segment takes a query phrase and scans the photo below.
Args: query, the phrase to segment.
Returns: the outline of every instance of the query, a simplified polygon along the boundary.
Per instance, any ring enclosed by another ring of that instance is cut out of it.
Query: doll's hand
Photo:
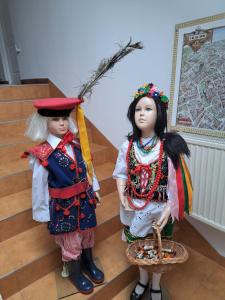
[[[124,208],[126,207],[127,201],[126,196],[124,196],[120,197],[120,199],[121,203]]]
[[[116,180],[117,186],[117,188],[120,200],[123,206],[125,207],[127,202],[125,191],[126,185],[126,180],[121,178],[119,178]]]
[[[171,210],[169,206],[167,205],[166,205],[161,215],[161,216],[157,222],[157,226],[159,227],[160,231],[161,232],[164,227],[167,223],[171,213]]]
[[[129,205],[126,193],[126,182],[127,180],[125,179],[119,178],[116,180],[118,192],[120,201],[121,201],[121,203],[125,210],[131,211],[133,210]]]
[[[95,195],[97,201],[97,205],[98,207],[101,203],[101,198],[99,192],[97,192],[96,190]]]
[[[135,210],[131,207],[130,206],[128,201],[127,196],[123,196],[125,197],[121,197],[123,198],[121,199],[120,200],[123,206],[126,211],[133,211]]]

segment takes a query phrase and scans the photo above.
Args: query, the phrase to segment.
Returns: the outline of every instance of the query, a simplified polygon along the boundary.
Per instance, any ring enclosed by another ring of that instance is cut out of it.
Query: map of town
[[[183,47],[181,71],[177,113],[177,119],[176,121],[177,125],[183,125],[196,128],[217,130],[221,131],[225,131],[225,40],[219,40],[221,41],[210,42],[206,42],[199,50],[194,52],[191,47],[187,45]]]

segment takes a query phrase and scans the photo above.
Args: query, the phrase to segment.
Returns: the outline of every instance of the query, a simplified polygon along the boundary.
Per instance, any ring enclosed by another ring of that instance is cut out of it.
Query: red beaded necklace
[[[130,153],[133,142],[133,138],[132,138],[129,143],[128,149],[126,157],[127,167],[127,178],[128,176],[127,182],[127,186],[128,190],[130,188],[132,192],[137,198],[146,200],[143,206],[139,207],[133,204],[132,199],[132,198],[129,194],[127,197],[130,207],[136,210],[141,210],[145,208],[148,204],[152,198],[153,194],[157,188],[158,187],[161,176],[162,168],[161,170],[162,165],[163,149],[163,141],[159,141],[161,142],[160,147],[157,170],[156,176],[153,184],[148,193],[144,194],[138,193],[135,188],[135,187],[132,182],[131,177],[131,173],[129,169],[130,163]],[[150,165],[143,164],[139,162],[138,163],[138,168],[136,168],[138,171],[143,168],[144,169],[150,174],[151,174],[151,169]]]

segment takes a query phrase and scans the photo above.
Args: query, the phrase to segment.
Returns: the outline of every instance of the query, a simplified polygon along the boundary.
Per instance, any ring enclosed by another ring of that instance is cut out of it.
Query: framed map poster
[[[172,74],[170,95],[169,118],[169,127],[174,130],[225,138],[225,13],[180,24],[175,25],[175,31]]]

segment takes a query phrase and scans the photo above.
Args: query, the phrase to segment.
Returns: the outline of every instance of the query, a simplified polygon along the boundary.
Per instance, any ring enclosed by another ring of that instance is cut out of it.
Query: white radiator
[[[193,186],[193,209],[191,216],[216,228],[225,232],[225,146],[224,141],[215,141],[205,140],[202,138],[198,138],[198,139],[182,135],[187,142],[191,153],[191,157],[189,161],[187,161],[192,176]]]

